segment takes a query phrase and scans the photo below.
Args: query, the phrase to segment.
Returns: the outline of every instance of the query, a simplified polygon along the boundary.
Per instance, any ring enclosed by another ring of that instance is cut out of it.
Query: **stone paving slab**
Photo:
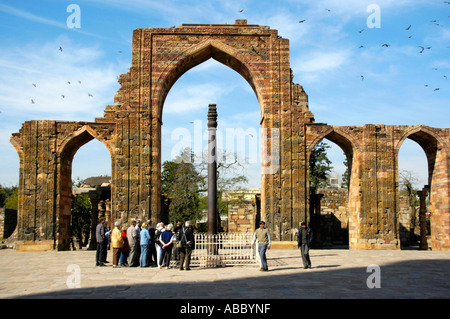
[[[18,252],[11,249],[0,250],[0,298],[129,298],[145,298],[158,299],[163,298],[212,299],[249,299],[346,298],[450,298],[450,252],[420,251],[350,250],[311,250],[312,269],[304,270],[298,250],[268,250],[269,272],[260,272],[258,266],[239,266],[220,268],[205,268],[193,267],[191,271],[180,271],[176,269],[138,268],[113,268],[109,265],[105,267],[95,267],[95,251],[78,250],[74,251]],[[381,288],[367,288],[366,280],[372,273],[367,271],[367,266],[374,264],[380,265],[380,278]],[[77,282],[70,280],[76,278],[79,273],[79,288],[69,287]],[[74,265],[78,272],[71,271],[70,265]],[[111,252],[108,252],[108,260],[112,260]]]

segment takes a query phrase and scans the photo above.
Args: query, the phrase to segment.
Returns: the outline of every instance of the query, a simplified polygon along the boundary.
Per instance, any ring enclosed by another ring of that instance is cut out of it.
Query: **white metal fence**
[[[191,265],[203,267],[228,266],[235,265],[251,265],[256,264],[259,262],[256,257],[255,250],[251,248],[251,245],[253,234],[247,233],[241,234],[221,233],[213,235],[202,233],[195,233],[195,248],[192,252],[191,259]],[[172,261],[172,265],[178,265],[179,261],[178,254],[175,248]]]

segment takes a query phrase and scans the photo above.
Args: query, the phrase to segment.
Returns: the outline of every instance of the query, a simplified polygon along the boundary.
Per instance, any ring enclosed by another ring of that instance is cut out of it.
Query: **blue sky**
[[[114,94],[119,87],[116,78],[130,68],[132,30],[144,27],[170,27],[184,23],[233,23],[237,19],[247,19],[249,24],[268,25],[290,41],[291,67],[294,72],[294,82],[301,84],[309,96],[309,108],[315,115],[316,121],[336,125],[391,124],[423,124],[435,127],[449,127],[450,109],[450,52],[450,5],[440,0],[412,0],[236,1],[160,1],[134,0],[54,1],[1,0],[0,8],[0,184],[10,186],[18,183],[19,166],[17,154],[9,142],[11,134],[18,131],[25,120],[43,119],[92,121],[102,116],[105,105],[112,104]],[[179,143],[176,133],[183,130],[194,133],[193,121],[203,121],[204,130],[208,103],[218,104],[219,128],[225,132],[226,128],[259,129],[259,106],[252,89],[239,74],[212,59],[188,72],[177,81],[167,97],[163,117],[163,160],[169,159]],[[81,148],[74,158],[72,178],[110,173],[110,158],[106,149],[99,141],[92,141]],[[422,185],[426,183],[427,171],[425,155],[416,143],[407,140],[400,150],[399,168],[414,171]],[[81,28],[68,29],[66,22],[71,13],[66,10],[70,4],[77,4],[81,10]],[[369,28],[366,21],[372,13],[366,10],[371,3],[380,8],[380,28]],[[245,168],[250,180],[249,187],[259,187],[260,163],[253,163]],[[336,173],[343,173],[343,153],[336,145],[329,151]],[[432,47],[420,53],[421,47]]]

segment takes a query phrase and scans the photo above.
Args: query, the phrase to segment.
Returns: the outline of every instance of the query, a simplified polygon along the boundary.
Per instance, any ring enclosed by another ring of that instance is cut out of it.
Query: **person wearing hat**
[[[301,227],[298,232],[297,237],[298,246],[301,250],[301,254],[303,262],[304,268],[304,269],[311,268],[311,262],[310,258],[309,253],[310,246],[313,238],[313,234],[312,230],[308,227],[306,227],[306,223],[305,222],[301,222]]]
[[[121,248],[123,247],[124,243],[122,236],[121,227],[122,225],[120,221],[116,221],[114,225],[114,229],[111,234],[111,246],[113,250],[113,268],[114,268],[118,267],[119,259],[120,261]]]
[[[268,268],[266,254],[267,249],[270,249],[271,243],[271,238],[270,233],[268,228],[265,228],[265,222],[261,221],[259,226],[260,226],[255,232],[252,243],[252,250],[254,247],[254,245],[257,241],[258,245],[258,252],[260,256],[261,262],[261,266],[260,271],[268,271]]]

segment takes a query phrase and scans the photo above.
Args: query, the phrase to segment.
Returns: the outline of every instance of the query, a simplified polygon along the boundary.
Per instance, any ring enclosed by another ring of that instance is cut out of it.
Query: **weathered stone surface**
[[[308,96],[300,85],[293,83],[293,74],[290,68],[289,41],[280,37],[276,31],[266,26],[248,25],[244,19],[233,25],[198,25],[186,24],[176,28],[149,28],[137,29],[133,31],[132,61],[129,71],[119,77],[120,88],[114,96],[114,105],[106,106],[104,116],[92,122],[26,121],[20,131],[10,138],[18,153],[20,161],[18,224],[17,232],[18,240],[52,240],[55,248],[62,250],[69,247],[71,168],[73,156],[80,147],[94,138],[100,140],[109,150],[112,162],[111,199],[111,219],[151,218],[154,222],[161,220],[161,130],[164,101],[170,89],[179,77],[190,69],[212,57],[243,76],[254,90],[260,105],[262,128],[267,130],[269,138],[262,143],[269,151],[271,145],[279,145],[277,157],[278,167],[262,173],[261,216],[270,228],[274,240],[294,240],[300,221],[309,221],[309,192],[308,161],[312,147],[323,138],[330,139],[343,149],[349,161],[351,174],[348,200],[350,247],[354,249],[399,248],[398,214],[399,210],[397,159],[398,150],[406,137],[420,144],[426,153],[429,164],[432,219],[431,223],[433,250],[450,250],[450,129],[433,128],[421,125],[407,126],[373,125],[338,127],[316,122],[308,107]]]

